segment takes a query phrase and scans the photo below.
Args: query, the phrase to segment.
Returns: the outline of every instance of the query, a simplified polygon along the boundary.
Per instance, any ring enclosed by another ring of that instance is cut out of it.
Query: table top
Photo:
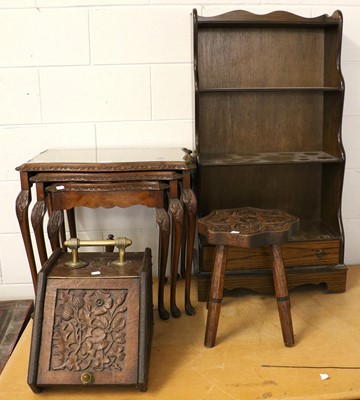
[[[96,172],[113,171],[166,170],[187,170],[195,168],[195,162],[190,150],[178,148],[102,148],[98,149],[49,149],[39,154],[27,162],[16,168],[19,171],[34,171],[38,172],[43,171],[52,171],[87,172],[92,171]]]

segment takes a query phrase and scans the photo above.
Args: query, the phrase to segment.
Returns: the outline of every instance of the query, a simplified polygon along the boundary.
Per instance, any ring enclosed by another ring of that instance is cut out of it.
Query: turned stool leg
[[[295,343],[292,323],[291,310],[285,273],[281,249],[279,245],[272,245],[274,258],[272,267],[275,290],[276,297],[282,332],[284,343],[287,347],[294,346]]]
[[[205,338],[204,343],[206,347],[213,347],[215,343],[218,325],[223,294],[225,272],[226,260],[226,246],[222,245],[216,245],[215,255],[214,266],[212,274],[208,305],[208,311],[205,334]]]

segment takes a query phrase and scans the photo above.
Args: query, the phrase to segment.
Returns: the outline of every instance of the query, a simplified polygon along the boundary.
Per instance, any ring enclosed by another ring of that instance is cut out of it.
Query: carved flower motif
[[[105,314],[112,306],[113,305],[113,301],[110,293],[102,290],[96,290],[94,294],[91,297],[91,301],[94,314],[98,316],[101,315]]]
[[[91,342],[98,345],[104,343],[106,338],[106,334],[103,330],[99,328],[95,328],[92,332]]]

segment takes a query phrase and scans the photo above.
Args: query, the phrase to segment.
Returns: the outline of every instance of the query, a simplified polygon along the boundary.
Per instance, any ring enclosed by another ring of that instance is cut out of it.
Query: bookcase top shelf
[[[196,8],[194,9],[193,14],[197,21],[199,28],[218,27],[222,28],[246,25],[247,28],[256,27],[264,27],[309,28],[322,28],[329,26],[338,25],[342,20],[342,15],[341,11],[337,10],[330,16],[326,14],[316,17],[303,17],[284,11],[277,11],[266,14],[255,14],[242,10],[233,11],[213,17],[198,16]]]

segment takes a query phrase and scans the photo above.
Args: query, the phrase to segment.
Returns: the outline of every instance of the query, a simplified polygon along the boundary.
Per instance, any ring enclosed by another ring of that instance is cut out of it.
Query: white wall
[[[346,263],[360,264],[360,248],[357,244],[360,227],[360,155],[360,140],[357,136],[360,129],[360,6],[359,0],[225,0],[211,0],[199,2],[184,0],[0,0],[0,260],[0,299],[32,297],[33,293],[25,252],[15,213],[15,200],[20,188],[19,178],[15,168],[46,148],[67,147],[133,147],[180,146],[193,147],[193,112],[191,12],[195,6],[200,15],[213,15],[236,9],[244,9],[261,14],[276,10],[284,10],[309,17],[341,9],[344,15],[342,67],[346,83],[346,94],[343,130],[343,139],[347,154],[347,161],[343,202],[343,213],[346,238]],[[78,229],[82,238],[103,238],[109,233],[125,234],[134,240],[133,250],[142,250],[147,246],[152,247],[155,266],[157,261],[156,225],[153,210],[140,207],[124,210],[84,210],[79,213]]]

